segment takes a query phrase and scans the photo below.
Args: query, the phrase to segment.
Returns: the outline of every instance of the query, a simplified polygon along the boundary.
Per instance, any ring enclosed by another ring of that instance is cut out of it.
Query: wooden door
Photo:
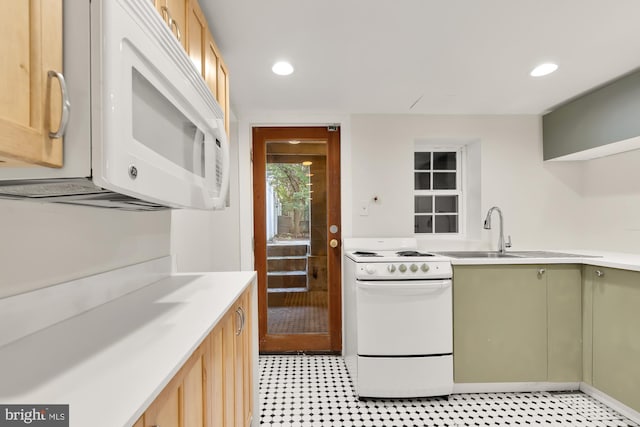
[[[258,275],[258,308],[260,353],[297,352],[341,352],[341,247],[340,198],[340,131],[338,127],[255,127],[253,131],[253,166],[255,265]],[[292,197],[280,193],[288,187],[287,180],[291,181]]]
[[[49,132],[59,130],[61,115],[61,87],[58,79],[48,76],[49,71],[62,72],[62,2],[53,0],[22,0],[3,2],[3,11],[0,15],[0,54],[2,60],[0,64],[0,166],[17,166],[29,163],[58,167],[63,165],[63,143],[61,138],[55,139],[49,137]]]

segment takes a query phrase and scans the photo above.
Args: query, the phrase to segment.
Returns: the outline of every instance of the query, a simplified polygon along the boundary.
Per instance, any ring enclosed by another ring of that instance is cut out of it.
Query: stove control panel
[[[432,278],[450,278],[452,275],[452,270],[450,262],[442,261],[436,262],[416,262],[410,263],[395,262],[373,263],[356,263],[356,275],[358,279],[367,280],[392,280]]]

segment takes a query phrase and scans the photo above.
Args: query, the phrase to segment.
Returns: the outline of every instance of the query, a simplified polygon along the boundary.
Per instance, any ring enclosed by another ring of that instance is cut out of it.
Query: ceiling
[[[540,114],[571,98],[640,67],[640,0],[268,0],[200,0],[215,39],[229,68],[232,108],[238,117],[259,113],[278,111],[349,113],[477,114]],[[556,62],[560,69],[549,76],[535,78],[528,76],[532,68],[542,62]],[[291,76],[283,77],[271,73],[272,64],[283,59],[290,61],[296,70]]]

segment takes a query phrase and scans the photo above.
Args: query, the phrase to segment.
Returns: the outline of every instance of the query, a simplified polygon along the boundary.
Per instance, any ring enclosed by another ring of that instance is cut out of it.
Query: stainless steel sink
[[[510,253],[520,257],[529,258],[596,258],[599,256],[593,256],[574,254],[557,252],[545,251],[514,251]]]
[[[443,255],[448,257],[457,258],[521,258],[521,256],[511,253],[502,253],[495,251],[455,251],[453,252],[439,252],[436,254]]]
[[[437,254],[455,258],[584,258],[597,257],[595,256],[590,256],[557,252],[543,251],[513,251],[502,253],[495,251],[453,251],[451,252],[437,252]]]

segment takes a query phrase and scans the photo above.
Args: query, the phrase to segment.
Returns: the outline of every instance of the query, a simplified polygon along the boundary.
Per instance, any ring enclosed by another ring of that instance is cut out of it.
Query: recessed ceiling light
[[[551,63],[545,63],[540,65],[539,65],[533,69],[529,74],[533,77],[538,77],[547,75],[557,70],[558,66],[557,64]]]
[[[275,63],[272,68],[272,70],[275,74],[284,76],[292,74],[294,70],[293,66],[288,62],[284,61],[280,61],[280,62]]]

